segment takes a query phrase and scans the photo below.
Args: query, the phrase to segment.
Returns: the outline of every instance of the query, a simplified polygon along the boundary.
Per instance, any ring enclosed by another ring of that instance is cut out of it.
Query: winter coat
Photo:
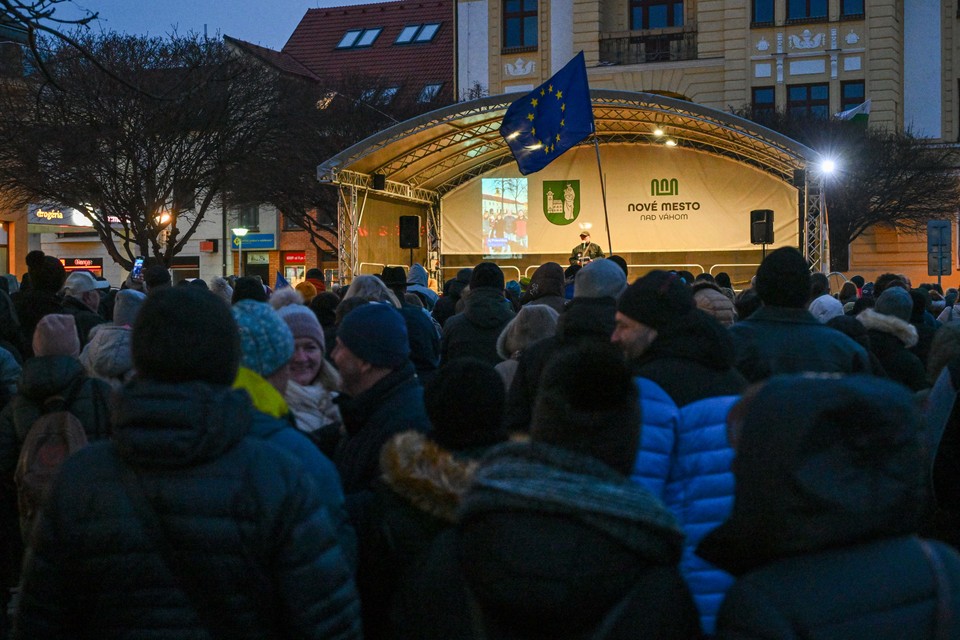
[[[62,301],[63,313],[71,315],[75,318],[76,325],[81,347],[83,347],[89,342],[90,334],[93,328],[106,322],[98,313],[92,311],[81,301],[71,296],[65,296]]]
[[[888,377],[908,387],[913,391],[929,388],[930,384],[927,380],[925,367],[917,356],[908,350],[917,344],[918,338],[916,328],[909,323],[894,316],[879,313],[871,309],[866,309],[856,317],[867,328],[872,351],[883,367]]]
[[[474,357],[490,363],[493,367],[502,360],[496,351],[496,342],[503,328],[515,315],[509,303],[500,290],[490,287],[481,287],[472,291],[464,303],[464,311],[448,319],[444,325],[441,343],[441,364],[460,357]]]
[[[55,293],[47,291],[30,289],[18,293],[13,299],[15,310],[20,323],[21,345],[24,358],[28,358],[33,355],[32,346],[32,338],[37,325],[43,316],[51,314],[63,314],[64,310],[60,297]]]
[[[3,401],[0,405],[0,411],[5,406],[7,401],[16,393],[17,385],[21,375],[22,369],[15,356],[12,352],[4,348],[0,348],[0,387],[0,397]]]
[[[651,494],[592,457],[537,442],[504,444],[491,451],[484,459],[463,499],[456,528],[439,536],[401,592],[399,637],[434,638],[588,638],[616,607],[606,638],[700,638],[695,607],[676,569],[682,538],[673,518]]]
[[[124,389],[117,408],[112,441],[89,446],[66,460],[34,537],[31,557],[25,566],[22,597],[14,632],[16,638],[125,638],[132,637],[195,638],[215,635],[234,638],[360,638],[359,603],[349,568],[331,528],[315,484],[291,455],[248,434],[252,409],[243,392],[201,383],[166,384],[138,382]],[[124,469],[130,469],[164,530],[149,532],[128,493]],[[155,537],[164,535],[180,554],[179,563],[165,559]],[[177,564],[188,569],[193,594],[175,577]],[[223,628],[210,634],[209,619]]]
[[[747,318],[738,322],[729,328],[736,348],[736,367],[749,382],[757,382],[778,374],[806,372],[841,373],[870,373],[869,357],[863,347],[839,331],[820,323],[805,309],[763,306]]]
[[[401,368],[392,372],[369,389],[354,397],[340,395],[336,400],[344,421],[345,435],[339,443],[334,458],[354,522],[358,522],[362,510],[371,497],[375,482],[380,476],[380,453],[383,446],[396,434],[412,430],[423,432],[429,431],[429,422],[423,402],[423,390],[415,374],[412,363],[408,363]]]
[[[548,361],[558,350],[586,343],[592,344],[597,343],[608,344],[615,327],[616,301],[612,298],[573,298],[564,313],[559,316],[555,335],[539,341],[529,346],[521,355],[508,392],[505,422],[508,431],[527,431],[531,422],[533,405],[539,386],[540,377]]]
[[[410,358],[423,384],[433,377],[439,365],[440,357],[440,337],[432,318],[420,307],[413,305],[403,304],[399,310],[406,323],[410,352]]]
[[[508,322],[498,338],[496,346],[498,355],[504,360],[494,367],[504,380],[506,390],[509,391],[511,385],[518,366],[519,358],[524,350],[539,341],[555,334],[558,314],[552,307],[534,302],[521,309],[513,319]]]
[[[713,317],[723,326],[730,326],[736,322],[738,318],[732,299],[723,293],[718,289],[708,285],[706,286],[699,286],[694,292],[694,300],[698,308],[705,313]]]
[[[734,465],[737,489],[732,516],[703,539],[697,553],[738,576],[720,610],[717,638],[874,640],[960,638],[960,619],[953,615],[939,636],[933,632],[941,603],[954,612],[960,605],[960,556],[944,544],[921,541],[914,536],[925,513],[929,461],[920,418],[911,393],[898,384],[871,376],[847,376],[829,380],[784,376],[771,379],[752,401],[743,420]]]
[[[365,638],[369,640],[392,636],[392,621],[399,615],[392,607],[396,590],[406,574],[416,563],[437,536],[454,525],[458,508],[478,465],[473,458],[455,456],[427,438],[423,433],[413,431],[399,434],[386,444],[381,451],[382,479],[377,482],[374,497],[360,527],[361,560],[357,578],[363,604]]]
[[[129,380],[133,373],[132,342],[132,328],[110,324],[103,324],[94,327],[91,332],[90,339],[80,354],[80,361],[83,365],[88,375],[108,381],[117,386]]]
[[[433,310],[440,296],[436,292],[429,288],[429,275],[424,267],[418,263],[411,266],[408,276],[407,285],[407,291],[418,295],[424,302],[424,306],[428,312]]]

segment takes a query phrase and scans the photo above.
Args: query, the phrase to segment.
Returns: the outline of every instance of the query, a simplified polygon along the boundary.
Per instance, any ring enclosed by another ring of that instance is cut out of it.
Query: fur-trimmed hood
[[[894,316],[879,313],[871,309],[866,309],[855,317],[869,330],[873,330],[893,335],[901,341],[907,348],[911,348],[917,344],[919,340],[918,332],[914,326],[909,323]]]
[[[427,438],[422,432],[409,431],[397,435],[382,448],[381,455],[381,466],[384,481],[395,493],[421,511],[451,523],[456,521],[456,516],[463,494],[471,484],[478,465],[477,461],[457,459],[449,452]]]

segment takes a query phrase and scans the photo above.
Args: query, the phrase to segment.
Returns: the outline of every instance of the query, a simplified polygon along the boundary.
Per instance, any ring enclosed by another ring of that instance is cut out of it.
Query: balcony
[[[662,30],[639,32],[602,33],[600,41],[600,65],[623,65],[690,60],[697,60],[697,31],[685,31],[681,28],[676,30]]]

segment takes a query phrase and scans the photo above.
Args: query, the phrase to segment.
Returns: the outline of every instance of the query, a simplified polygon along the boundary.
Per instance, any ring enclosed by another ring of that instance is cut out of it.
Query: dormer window
[[[395,44],[406,44],[430,42],[439,30],[440,23],[427,23],[429,24],[411,25],[405,26],[400,33],[395,41]]]

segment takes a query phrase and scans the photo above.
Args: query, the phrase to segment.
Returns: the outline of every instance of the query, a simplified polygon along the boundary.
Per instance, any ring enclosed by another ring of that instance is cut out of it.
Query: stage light
[[[660,137],[664,135],[664,131],[659,127],[656,127],[652,132],[655,137]]]
[[[673,139],[668,139],[665,141],[665,145],[669,147],[673,147],[677,146],[677,141]]]
[[[836,162],[832,159],[827,158],[820,162],[820,169],[823,174],[828,175],[833,173],[836,169]]]

